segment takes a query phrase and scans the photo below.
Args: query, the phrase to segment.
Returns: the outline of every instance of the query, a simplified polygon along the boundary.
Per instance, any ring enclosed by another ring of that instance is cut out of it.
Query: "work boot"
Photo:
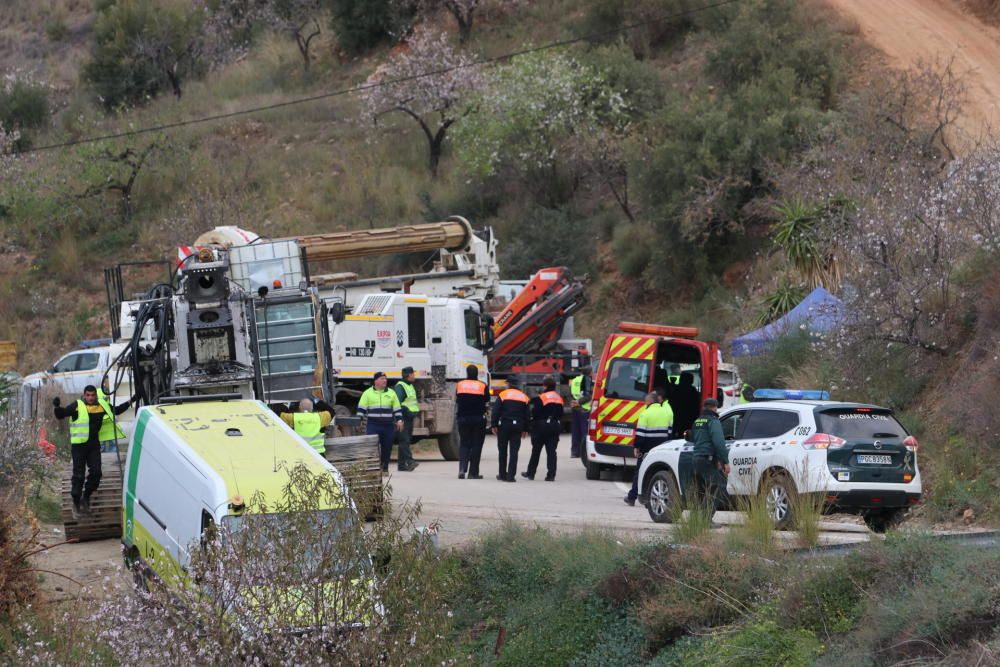
[[[625,496],[623,500],[627,505],[631,506],[635,506],[636,502],[636,499],[628,496]]]
[[[506,476],[507,475],[502,474],[498,474],[495,478],[499,481],[507,481]]]
[[[73,520],[78,520],[80,512],[80,504],[78,500],[73,500],[71,508],[71,515]]]
[[[85,496],[81,502],[80,509],[80,513],[86,515],[90,515],[91,513],[90,498]]]
[[[483,479],[483,476],[479,474],[469,474],[467,479]]]
[[[534,479],[534,475],[530,474],[527,472],[522,472],[521,475],[522,477],[527,479],[532,480]]]
[[[554,482],[556,478],[552,477],[546,477],[544,480],[544,481],[549,482]]]
[[[419,463],[415,461],[411,461],[407,467],[407,471],[412,471],[416,469],[419,465]]]
[[[465,479],[466,477],[465,473],[460,472],[458,475],[458,478],[461,479]],[[471,479],[471,476],[470,477]]]

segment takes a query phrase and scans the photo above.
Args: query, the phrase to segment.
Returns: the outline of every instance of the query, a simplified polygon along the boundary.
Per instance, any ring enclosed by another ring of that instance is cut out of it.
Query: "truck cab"
[[[674,434],[681,434],[690,427],[700,413],[703,400],[712,397],[722,402],[718,386],[718,346],[712,342],[694,340],[698,335],[697,328],[623,322],[606,342],[594,379],[594,388],[584,462],[588,479],[599,479],[602,469],[634,465],[635,428],[647,393],[659,390],[664,392],[674,413]]]

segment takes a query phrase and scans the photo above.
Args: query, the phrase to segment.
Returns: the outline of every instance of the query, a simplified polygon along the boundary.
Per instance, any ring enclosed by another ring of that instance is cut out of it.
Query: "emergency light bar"
[[[822,390],[779,389],[778,389],[763,388],[755,390],[752,397],[757,401],[778,400],[830,400],[830,395],[828,391]]]
[[[632,322],[621,322],[619,325],[619,331],[623,333],[628,333],[683,338],[696,338],[699,334],[699,329],[696,327],[686,327],[648,324]]]

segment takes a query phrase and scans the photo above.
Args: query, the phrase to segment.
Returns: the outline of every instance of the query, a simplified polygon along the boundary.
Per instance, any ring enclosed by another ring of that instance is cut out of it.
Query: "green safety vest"
[[[670,383],[675,385],[679,384],[680,376],[681,375],[668,375],[667,378]]]
[[[673,409],[665,402],[649,404],[640,414],[636,430],[636,436],[661,441],[668,439],[673,422]]]
[[[414,386],[407,382],[400,380],[397,384],[397,386],[402,386],[405,393],[405,397],[401,404],[404,407],[412,414],[416,414],[420,412],[420,410],[416,392]]]
[[[100,387],[97,389],[98,403],[105,407],[106,411],[98,437],[99,441],[104,442],[126,438],[125,434],[117,424],[117,421],[113,420],[109,415],[113,414],[108,401],[108,396]]]
[[[369,422],[375,421],[375,423],[396,421],[402,418],[400,404],[395,391],[388,389],[380,391],[370,386],[361,396],[358,405],[358,415],[368,418]]]
[[[325,453],[325,435],[322,428],[320,414],[313,412],[297,412],[293,414],[293,427],[296,433],[305,439],[318,453]]]
[[[582,374],[575,377],[569,383],[571,395],[575,401],[579,401],[583,395],[582,386],[584,377]],[[590,401],[584,404],[580,404],[580,407],[585,410],[590,410]]]
[[[70,421],[70,436],[71,444],[83,444],[87,442],[89,438],[90,426],[90,415],[87,404],[85,404],[81,398],[77,400],[76,418]],[[105,413],[101,430],[99,434],[99,440],[105,430],[104,423],[111,423],[112,412],[110,406],[107,401],[99,398],[98,403],[103,409]],[[113,439],[113,436],[107,439]]]
[[[744,383],[740,388],[739,397],[739,403],[741,404],[750,402],[749,399],[745,398],[744,394],[746,389],[750,388],[749,384]]]

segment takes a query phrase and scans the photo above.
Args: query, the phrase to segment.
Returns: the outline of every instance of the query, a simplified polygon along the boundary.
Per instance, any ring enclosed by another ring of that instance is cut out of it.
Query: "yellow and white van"
[[[319,510],[343,510],[353,521],[355,510],[338,471],[260,401],[247,400],[190,401],[149,406],[139,409],[128,453],[123,490],[123,542],[126,561],[168,583],[176,577],[183,578],[191,559],[190,548],[198,545],[202,536],[217,527],[233,529],[246,514],[232,508],[236,496],[249,500],[260,492],[269,505],[280,500],[289,480],[289,470],[303,463],[309,472],[333,474],[341,491],[333,506]]]

